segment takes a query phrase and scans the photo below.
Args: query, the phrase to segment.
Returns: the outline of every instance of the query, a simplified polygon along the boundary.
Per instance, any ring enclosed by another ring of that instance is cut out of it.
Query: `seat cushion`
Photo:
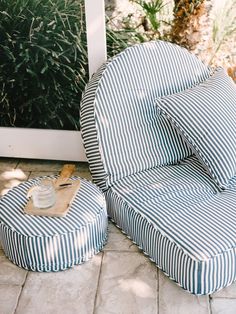
[[[191,155],[191,150],[166,118],[160,115],[155,104],[155,98],[175,93],[183,90],[204,80],[210,76],[210,69],[185,49],[167,42],[158,41],[134,46],[127,49],[102,66],[89,83],[85,91],[81,105],[81,122],[82,132],[86,153],[94,181],[104,190],[123,177],[158,166],[172,164]]]
[[[219,186],[224,189],[230,185],[230,181],[236,174],[236,86],[232,80],[227,74],[223,68],[218,68],[210,78],[196,86],[179,93],[158,99],[157,104],[161,111],[181,133],[187,142],[199,157],[203,164]]]
[[[104,197],[98,187],[83,179],[80,179],[80,188],[74,199],[66,216],[62,217],[56,217],[38,216],[25,214],[24,209],[28,201],[27,194],[30,188],[39,184],[43,178],[54,178],[56,177],[38,177],[22,183],[12,189],[0,199],[0,240],[6,256],[14,263],[19,266],[28,270],[37,271],[59,271],[69,268],[86,261],[101,250],[106,242],[107,236],[107,214],[105,201]],[[79,179],[74,176],[73,180]]]
[[[192,156],[176,165],[152,169],[124,178],[115,184],[106,194],[108,205],[108,213],[112,218],[150,257],[164,272],[184,288],[195,294],[207,294],[220,289],[233,282],[236,276],[235,246],[236,240],[235,228],[236,222],[236,213],[235,209],[236,193],[235,189],[220,192],[212,179],[201,165],[197,158]]]

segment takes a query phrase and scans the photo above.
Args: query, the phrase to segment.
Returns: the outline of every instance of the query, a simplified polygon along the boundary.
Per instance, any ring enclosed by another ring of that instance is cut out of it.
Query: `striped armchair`
[[[192,293],[200,295],[214,292],[232,283],[236,277],[236,235],[235,231],[236,221],[236,189],[221,191],[187,143],[166,117],[161,115],[155,101],[162,97],[181,92],[206,80],[211,76],[213,71],[182,47],[166,42],[158,41],[133,46],[125,50],[103,65],[88,83],[83,96],[81,107],[81,123],[83,140],[93,180],[104,192],[108,206],[108,215],[156,264],[163,272],[182,287]]]

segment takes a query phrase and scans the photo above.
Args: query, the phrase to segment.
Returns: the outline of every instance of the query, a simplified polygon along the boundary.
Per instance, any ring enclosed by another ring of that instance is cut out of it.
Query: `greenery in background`
[[[128,39],[128,33],[124,30],[118,31],[120,30],[112,30],[112,28],[108,27],[107,27],[106,31],[107,51],[108,58],[110,58],[117,54],[123,50],[128,47],[129,43],[130,43]]]
[[[81,96],[88,77],[84,0],[0,0],[0,121],[1,126],[7,126],[28,127],[76,130],[80,129],[79,120],[79,111]],[[197,41],[201,40],[198,21],[203,12],[204,0],[129,0],[139,8],[141,13],[138,18],[131,13],[123,17],[121,25],[118,29],[111,27],[111,19],[107,21],[107,41],[108,57],[115,55],[130,45],[151,40],[161,39],[176,42],[187,47],[191,50],[191,45],[195,46]],[[236,0],[230,0],[221,15],[217,15],[214,24],[213,33],[214,49],[212,59],[225,40],[235,32],[235,8]],[[194,38],[190,35],[194,33]]]
[[[125,32],[129,35],[129,40],[131,44],[153,40],[161,39],[164,40],[168,40],[168,31],[170,26],[169,11],[169,4],[161,0],[153,0],[149,1],[141,0],[131,0],[129,1],[137,5],[140,9],[142,13],[138,20],[132,13],[123,18],[123,28]]]
[[[0,7],[0,120],[1,126],[33,127],[40,128],[79,129],[79,107],[81,95],[88,77],[87,62],[86,38],[83,1],[62,0],[0,0]]]
[[[173,1],[161,0],[128,0],[132,3],[136,5],[140,12],[139,16],[131,13],[123,17],[122,22],[122,28],[124,32],[129,34],[129,42],[134,43],[142,42],[159,39],[174,42],[186,47],[189,48],[193,45],[192,37],[188,35],[198,31],[199,23],[198,21],[203,13],[203,6],[204,0],[177,0]]]
[[[210,62],[214,59],[215,55],[220,49],[225,41],[230,37],[236,33],[236,26],[235,22],[236,16],[236,0],[227,0],[223,8],[217,12],[214,20],[213,27],[213,51]]]
[[[204,0],[129,0],[136,7],[132,12],[119,17],[113,16],[110,18],[109,23],[114,30],[119,30],[119,34],[128,45],[159,39],[173,42],[185,47],[194,53],[199,55],[204,61],[214,66],[219,65],[223,66],[222,62],[223,56],[219,61],[219,55],[218,51],[221,50],[222,55],[227,57],[227,64],[235,64],[234,52],[231,53],[227,47],[230,43],[234,44],[234,37],[236,33],[235,23],[236,15],[236,0],[229,0],[225,1],[217,0],[222,4],[218,8],[215,16],[210,17],[211,11],[217,3]]]

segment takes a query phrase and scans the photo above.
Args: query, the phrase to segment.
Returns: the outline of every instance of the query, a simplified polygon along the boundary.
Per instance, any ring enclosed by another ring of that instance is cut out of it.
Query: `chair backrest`
[[[165,118],[160,116],[154,101],[159,97],[176,93],[197,84],[210,76],[211,70],[192,54],[177,45],[161,41],[156,41],[133,46],[126,49],[102,66],[89,82],[84,93],[81,105],[81,124],[83,140],[93,179],[104,191],[116,181],[131,174],[155,167],[174,163],[192,154],[179,135]]]

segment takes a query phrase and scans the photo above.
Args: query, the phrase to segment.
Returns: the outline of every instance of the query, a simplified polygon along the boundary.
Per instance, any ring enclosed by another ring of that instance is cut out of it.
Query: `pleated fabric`
[[[81,179],[81,187],[74,200],[68,213],[65,217],[52,217],[28,215],[24,213],[24,208],[27,202],[26,196],[29,188],[34,185],[38,184],[42,178],[36,178],[23,183],[9,191],[0,201],[0,239],[6,256],[14,263],[19,266],[28,270],[39,271],[56,271],[63,270],[86,261],[101,250],[106,242],[107,236],[107,215],[105,199],[98,187],[85,180]],[[79,179],[74,176],[74,180]]]
[[[236,249],[235,245],[236,241],[235,227],[236,223],[236,213],[235,209],[236,195],[236,189],[220,192],[212,179],[194,155],[174,166],[158,167],[126,177],[115,184],[105,193],[108,205],[108,214],[141,249],[172,279],[189,292],[200,295],[213,293],[232,283],[236,278]]]
[[[192,86],[204,80],[210,76],[211,70],[185,49],[171,43],[160,41],[156,41],[133,46],[127,49],[102,66],[90,81],[85,90],[81,105],[81,120],[82,134],[91,172],[95,182],[104,190],[123,177],[157,166],[172,164],[191,155],[191,150],[168,120],[159,114],[154,100],[158,97],[173,94]]]

